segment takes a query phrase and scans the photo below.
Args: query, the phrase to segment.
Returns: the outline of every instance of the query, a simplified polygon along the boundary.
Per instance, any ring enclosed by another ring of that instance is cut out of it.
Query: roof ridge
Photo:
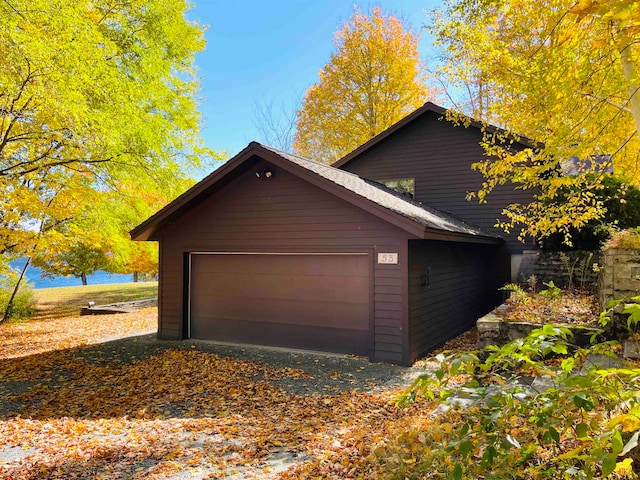
[[[278,155],[285,160],[292,162],[322,177],[336,185],[367,199],[372,202],[406,217],[413,219],[424,225],[454,232],[493,237],[499,236],[468,224],[455,216],[424,205],[378,182],[361,177],[357,174],[305,158],[295,154],[289,154],[278,149],[260,144],[256,142],[261,147]],[[394,205],[390,197],[401,204]],[[375,190],[376,194],[372,190],[367,191],[367,187]]]
[[[316,161],[302,156],[294,153],[289,153],[271,146],[259,143],[260,142],[252,142],[264,148],[284,157],[293,157],[300,160],[322,167],[326,167],[332,170],[336,170],[342,172],[343,174],[353,176],[361,179],[366,180],[354,173],[334,167],[331,165]]]
[[[348,163],[379,143],[417,118],[428,112],[434,113],[442,116],[445,120],[450,121],[445,117],[449,111],[465,117],[469,120],[469,126],[491,132],[503,132],[520,144],[526,147],[535,148],[540,147],[540,143],[523,135],[492,124],[486,121],[478,120],[464,113],[453,108],[446,108],[427,100],[425,103],[370,139],[357,147],[339,159],[332,163],[332,166],[339,168]]]

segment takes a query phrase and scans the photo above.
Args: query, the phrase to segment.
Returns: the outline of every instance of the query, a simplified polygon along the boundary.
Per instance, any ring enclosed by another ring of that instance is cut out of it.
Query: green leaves
[[[627,320],[627,325],[630,330],[636,325],[640,322],[640,303],[635,303],[631,304],[625,304],[623,311],[624,314],[628,314],[629,316]],[[634,297],[637,298],[639,297]]]
[[[611,474],[614,470],[616,466],[617,460],[617,455],[613,454],[606,454],[602,459],[602,465],[601,472],[602,478],[605,478]]]
[[[571,335],[567,329],[545,324],[525,338],[500,347],[493,347],[481,358],[474,354],[464,358],[442,358],[438,380],[423,386],[455,406],[455,399],[475,398],[473,406],[469,405],[447,410],[431,420],[434,430],[440,425],[458,425],[449,433],[444,429],[445,458],[441,459],[433,452],[424,463],[429,472],[446,472],[450,478],[603,478],[615,471],[625,479],[624,472],[630,472],[640,439],[640,396],[639,391],[640,365],[630,364],[617,368],[595,368],[588,363],[590,355],[610,351],[614,346],[611,342],[569,352],[566,341]],[[524,387],[514,380],[524,372],[540,377],[537,386]],[[456,383],[451,382],[454,371]]]
[[[549,426],[548,430],[543,433],[542,437],[542,441],[545,443],[552,443],[559,444],[560,442],[560,433],[554,428]]]
[[[588,425],[583,423],[580,423],[575,427],[576,435],[579,439],[584,439],[588,438],[588,434],[590,430],[590,429]]]
[[[584,393],[580,392],[573,395],[573,402],[575,406],[584,410],[588,412],[594,409],[594,405],[593,401]]]
[[[450,478],[454,480],[462,480],[463,476],[463,471],[462,467],[460,463],[456,463],[455,467],[451,473]]]

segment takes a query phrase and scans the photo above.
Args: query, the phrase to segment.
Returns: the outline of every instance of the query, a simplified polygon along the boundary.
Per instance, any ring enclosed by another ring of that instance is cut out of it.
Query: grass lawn
[[[88,301],[94,301],[97,305],[153,298],[157,297],[158,282],[138,282],[136,283],[129,283],[94,285],[38,289],[34,291],[37,312],[34,318],[52,318],[78,314],[81,308],[87,305]]]

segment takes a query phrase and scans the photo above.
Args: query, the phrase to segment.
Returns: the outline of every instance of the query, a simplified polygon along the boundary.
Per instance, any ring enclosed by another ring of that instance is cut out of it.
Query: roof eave
[[[451,241],[465,243],[470,243],[491,244],[495,245],[500,244],[503,240],[501,237],[495,236],[476,234],[469,233],[444,231],[433,228],[425,227],[421,238],[429,240],[434,240]]]
[[[257,156],[311,184],[328,192],[364,210],[382,220],[397,227],[418,239],[428,238],[455,241],[486,243],[494,243],[500,240],[467,233],[454,232],[426,226],[420,222],[380,205],[373,201],[296,164],[287,160],[276,153],[252,141],[247,147],[215,171],[129,232],[133,241],[160,240],[159,232],[169,224],[174,217],[178,216],[192,205],[198,202],[200,197],[207,194],[215,184],[253,156]]]

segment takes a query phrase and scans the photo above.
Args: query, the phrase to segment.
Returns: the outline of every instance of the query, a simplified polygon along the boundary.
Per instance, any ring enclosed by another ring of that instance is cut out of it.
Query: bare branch
[[[80,163],[85,164],[99,164],[113,161],[113,157],[105,159],[68,159],[60,160],[43,164],[36,164],[26,169],[22,170],[17,173],[12,173],[11,171],[19,167],[33,164],[33,161],[23,162],[4,169],[0,171],[0,176],[7,176],[11,175],[22,176],[43,169],[50,169],[59,166],[65,166],[71,164],[76,164]]]
[[[297,117],[296,112],[300,105],[302,96],[297,94],[296,98],[287,106],[282,101],[279,106],[275,106],[275,100],[263,100],[254,102],[254,126],[261,135],[264,142],[286,152],[291,152],[294,134],[296,129]]]
[[[12,3],[7,0],[3,0],[5,4],[7,4],[11,10],[12,10],[21,17],[24,18],[25,18],[23,14],[17,9],[12,5]]]
[[[586,92],[579,91],[575,93],[591,98],[600,102],[605,103],[618,109],[624,112],[631,114],[631,110],[627,107],[613,102],[606,97],[604,97]]]

